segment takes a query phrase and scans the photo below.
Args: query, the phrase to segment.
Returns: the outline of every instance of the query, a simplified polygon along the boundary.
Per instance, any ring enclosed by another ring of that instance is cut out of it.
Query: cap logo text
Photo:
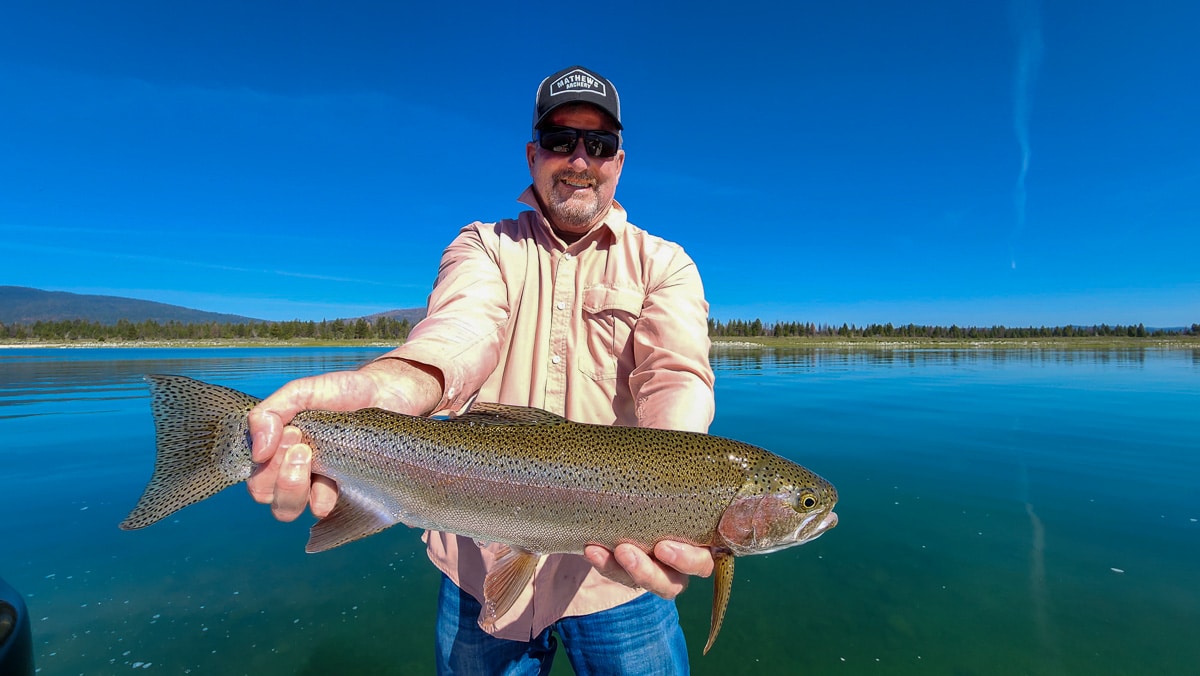
[[[576,69],[555,80],[550,86],[550,96],[553,96],[570,92],[592,92],[602,97],[607,97],[606,87],[604,83],[595,77],[581,70]]]

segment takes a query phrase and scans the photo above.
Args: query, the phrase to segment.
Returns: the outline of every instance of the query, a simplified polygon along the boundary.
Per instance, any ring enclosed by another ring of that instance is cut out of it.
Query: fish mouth
[[[793,534],[794,542],[798,544],[802,544],[817,538],[826,531],[834,527],[838,524],[838,517],[836,513],[831,510],[804,520],[799,526]]]
[[[828,530],[836,526],[838,522],[838,516],[832,510],[809,515],[792,531],[790,535],[779,539],[772,544],[757,542],[752,546],[746,549],[745,553],[763,554],[770,553],[812,541]]]

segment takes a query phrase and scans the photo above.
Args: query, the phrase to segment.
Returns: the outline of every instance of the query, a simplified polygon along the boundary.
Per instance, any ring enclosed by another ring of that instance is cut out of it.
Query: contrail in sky
[[[1043,47],[1039,7],[1036,0],[1012,0],[1010,7],[1010,18],[1017,42],[1017,54],[1014,84],[1014,128],[1021,154],[1021,161],[1015,193],[1015,205],[1016,221],[1010,245],[1011,268],[1016,269],[1016,244],[1024,229],[1026,218],[1027,189],[1026,185],[1031,153],[1029,130],[1033,91],[1041,60]]]

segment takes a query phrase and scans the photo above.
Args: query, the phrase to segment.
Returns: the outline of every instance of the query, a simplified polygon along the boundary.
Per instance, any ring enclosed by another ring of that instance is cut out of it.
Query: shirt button
[[[551,360],[553,364],[559,364],[561,360],[560,356],[556,355],[552,356]]]
[[[574,256],[570,253],[565,253],[564,255],[564,259],[569,260]]]
[[[561,301],[557,303],[557,309],[561,310],[565,309],[566,305],[566,303]]]

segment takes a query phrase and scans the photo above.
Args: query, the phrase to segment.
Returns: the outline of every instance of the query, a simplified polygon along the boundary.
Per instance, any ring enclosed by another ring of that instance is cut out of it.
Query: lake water
[[[710,581],[698,579],[678,602],[696,673],[945,674],[1191,674],[1200,657],[1200,350],[1043,350],[743,351],[724,349],[714,353],[719,411],[711,432],[770,448],[821,473],[840,489],[839,526],[809,545],[739,560],[726,626],[709,656],[701,657],[711,598]],[[39,673],[304,674],[430,673],[436,574],[424,556],[417,532],[401,526],[317,556],[303,553],[310,519],[280,525],[238,486],[142,531],[122,532],[116,526],[137,500],[152,468],[154,443],[144,374],[179,373],[263,396],[293,377],[359,365],[381,349],[4,349],[0,359],[0,574],[28,597]],[[561,654],[554,672],[571,673]]]

